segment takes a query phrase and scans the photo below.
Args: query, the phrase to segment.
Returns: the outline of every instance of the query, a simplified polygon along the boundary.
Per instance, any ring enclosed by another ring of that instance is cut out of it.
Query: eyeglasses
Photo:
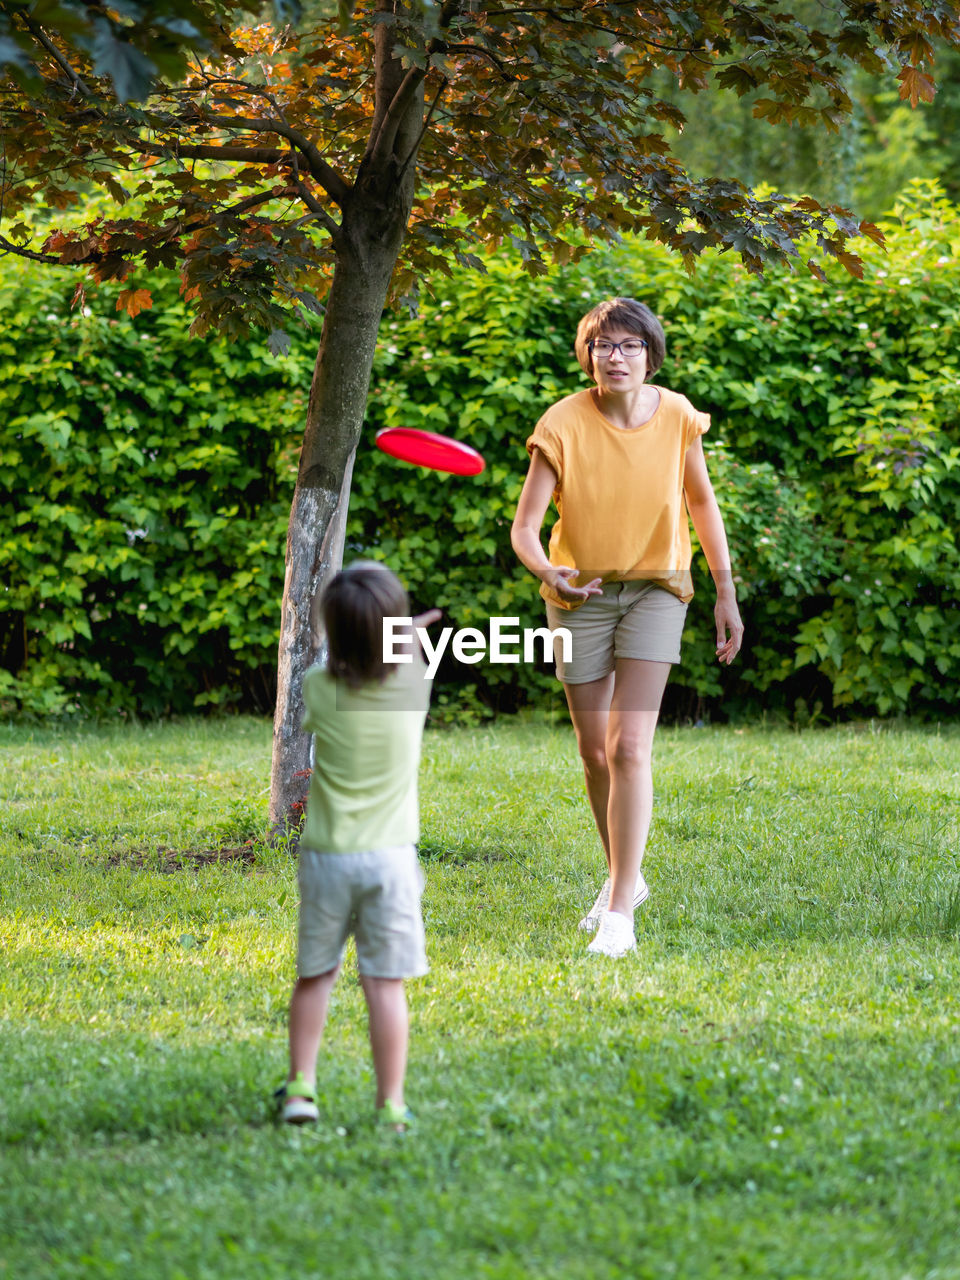
[[[607,359],[611,357],[614,351],[619,351],[625,359],[637,359],[646,349],[648,345],[646,341],[638,338],[633,338],[617,343],[604,339],[591,340],[588,344],[588,349],[597,359]]]

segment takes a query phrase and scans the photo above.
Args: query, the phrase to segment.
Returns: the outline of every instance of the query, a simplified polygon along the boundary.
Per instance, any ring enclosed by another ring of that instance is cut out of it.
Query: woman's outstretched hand
[[[543,580],[555,589],[560,596],[566,599],[575,599],[586,600],[589,596],[602,593],[602,581],[599,577],[582,586],[573,586],[570,579],[576,576],[579,571],[573,567],[565,566],[552,566],[550,570],[543,575]]]
[[[716,654],[719,662],[730,665],[741,648],[744,629],[735,597],[718,596],[714,611],[716,626]]]

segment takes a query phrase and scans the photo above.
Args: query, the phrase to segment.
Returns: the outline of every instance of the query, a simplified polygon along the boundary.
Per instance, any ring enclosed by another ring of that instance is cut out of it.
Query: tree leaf
[[[863,279],[863,263],[861,258],[854,254],[846,252],[841,252],[837,254],[837,261],[853,276],[858,279]]]
[[[14,67],[23,72],[32,72],[33,68],[31,61],[23,49],[6,35],[0,35],[0,67]]]
[[[916,108],[920,101],[933,102],[935,94],[935,85],[932,78],[920,71],[918,67],[911,66],[902,68],[898,76],[901,83],[899,95],[902,100],[909,99],[912,108]]]
[[[859,229],[860,233],[866,236],[881,247],[885,244],[885,237],[881,229],[871,222],[863,221],[859,225]]]
[[[133,45],[115,37],[110,22],[98,17],[94,22],[95,34],[92,49],[95,73],[110,76],[117,97],[120,102],[141,101],[146,97],[157,69],[155,63]]]
[[[153,305],[151,293],[148,289],[129,289],[119,292],[116,304],[116,310],[123,310],[132,318],[136,317],[142,310],[151,309]]]

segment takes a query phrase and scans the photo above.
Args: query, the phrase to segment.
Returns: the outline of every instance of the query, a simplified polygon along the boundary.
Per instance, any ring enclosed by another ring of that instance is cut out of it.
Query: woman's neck
[[[631,429],[645,424],[655,415],[660,403],[660,394],[657,388],[648,384],[644,384],[638,388],[620,393],[602,390],[596,386],[593,390],[595,403],[604,417],[621,429]]]

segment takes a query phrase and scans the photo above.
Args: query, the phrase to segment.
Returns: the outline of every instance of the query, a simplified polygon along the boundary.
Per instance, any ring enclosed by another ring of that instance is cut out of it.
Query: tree
[[[117,215],[31,241],[29,219],[0,229],[0,248],[53,264],[84,268],[98,281],[122,281],[118,304],[133,313],[151,300],[129,277],[138,264],[176,269],[196,310],[195,333],[266,326],[275,350],[284,350],[292,311],[323,317],[289,528],[279,661],[271,808],[273,825],[287,821],[301,796],[309,746],[299,727],[301,677],[315,653],[310,604],[342,553],[343,524],[381,314],[389,296],[413,295],[425,271],[470,259],[472,246],[509,239],[532,273],[583,254],[589,242],[636,230],[669,245],[689,264],[706,248],[733,249],[754,272],[777,260],[830,255],[858,273],[849,238],[880,233],[839,207],[774,195],[760,198],[733,179],[692,180],[672,153],[670,136],[684,125],[683,111],[655,90],[664,68],[688,92],[758,93],[752,111],[771,123],[840,129],[852,109],[845,76],[850,67],[896,71],[901,95],[913,104],[932,98],[933,39],[960,46],[957,11],[948,3],[924,8],[915,0],[839,0],[806,26],[775,0],[741,3],[522,3],[506,0],[368,0],[354,10],[343,0],[337,15],[308,12],[299,30],[258,25],[222,32],[222,11],[209,0],[191,0],[192,24],[208,33],[209,45],[175,83],[153,76],[140,104],[118,101],[94,54],[68,28],[45,30],[41,9],[2,0],[8,61],[12,32],[17,44],[2,100],[2,215],[9,225],[37,197],[64,208],[95,186],[115,200]],[[150,33],[142,26],[114,35],[150,52]]]

